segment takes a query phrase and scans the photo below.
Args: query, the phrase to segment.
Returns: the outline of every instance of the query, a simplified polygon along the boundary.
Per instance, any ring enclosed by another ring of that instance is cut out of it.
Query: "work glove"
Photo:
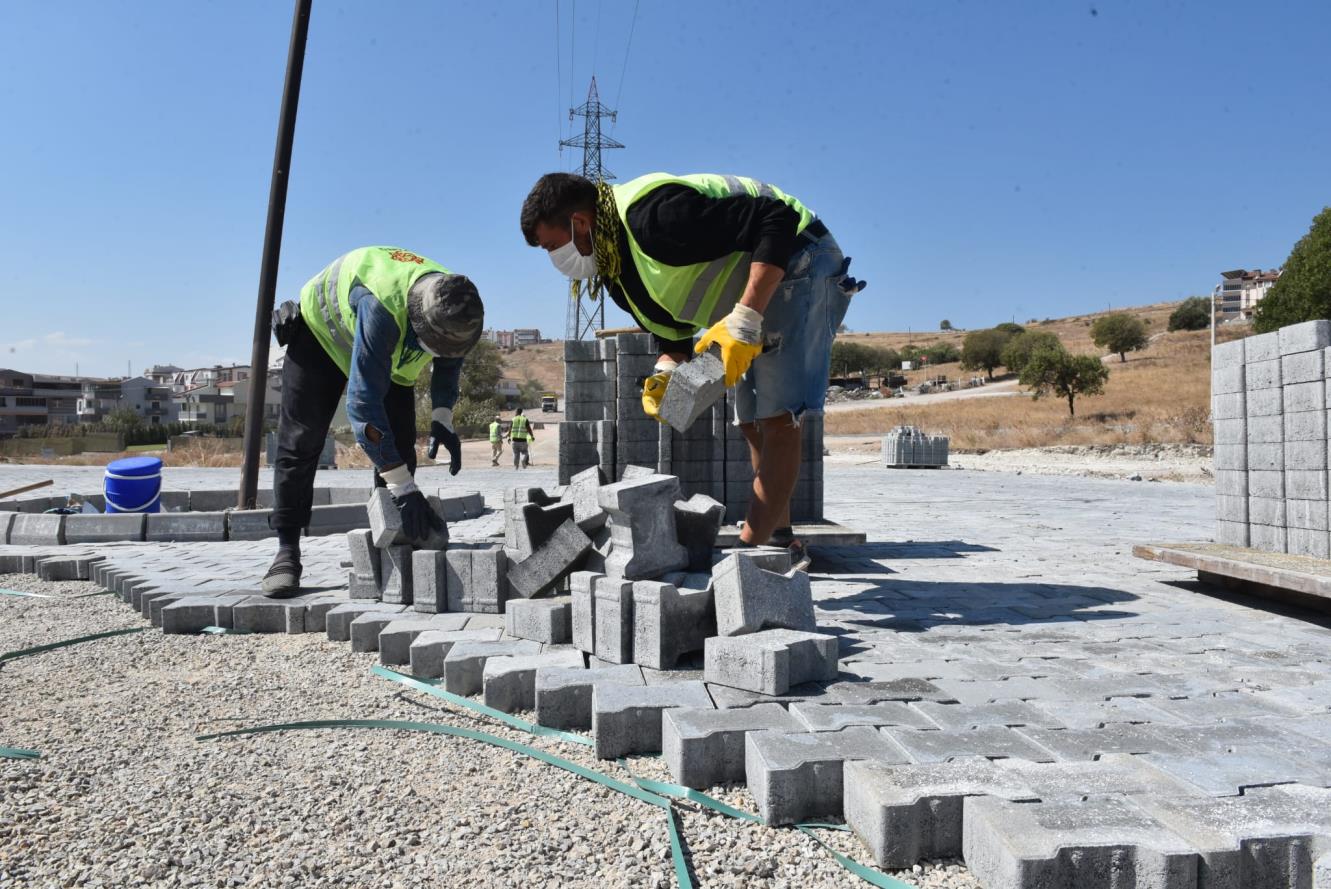
[[[431,535],[432,530],[442,530],[444,524],[443,520],[430,506],[424,494],[418,489],[399,497],[395,497],[401,516],[404,535],[413,540],[424,540]]]
[[[461,467],[461,442],[453,427],[453,413],[451,408],[440,408],[433,409],[427,449],[427,455],[431,460],[435,459],[440,445],[442,444],[450,456],[449,470],[451,475],[457,475]]]
[[[734,387],[761,351],[762,314],[738,302],[730,314],[707,330],[695,347],[695,353],[701,354],[713,346],[718,346],[725,373],[725,387]]]
[[[655,365],[653,374],[643,381],[642,403],[645,414],[659,423],[666,424],[659,415],[662,400],[665,394],[671,376],[678,365],[674,360],[667,356],[662,356]]]

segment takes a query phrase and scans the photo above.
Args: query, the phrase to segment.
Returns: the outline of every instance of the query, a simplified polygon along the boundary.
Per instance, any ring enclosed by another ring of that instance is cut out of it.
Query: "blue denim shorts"
[[[845,276],[842,251],[830,233],[796,251],[787,265],[786,275],[772,297],[763,320],[764,349],[735,388],[735,422],[744,424],[788,413],[797,424],[806,412],[822,413],[825,404],[832,342],[849,306],[851,295],[842,286]]]

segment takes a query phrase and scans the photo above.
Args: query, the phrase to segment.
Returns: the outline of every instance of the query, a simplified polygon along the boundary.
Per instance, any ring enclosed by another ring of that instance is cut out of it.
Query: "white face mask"
[[[558,271],[570,278],[582,280],[589,279],[595,276],[597,271],[597,265],[594,253],[590,255],[581,255],[573,237],[566,244],[549,252],[550,259]],[[572,225],[570,221],[570,230],[572,233]]]

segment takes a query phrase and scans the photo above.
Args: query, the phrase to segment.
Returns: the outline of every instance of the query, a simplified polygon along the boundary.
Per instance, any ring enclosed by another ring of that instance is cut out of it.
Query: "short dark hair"
[[[539,245],[535,231],[537,224],[553,224],[566,225],[568,217],[575,211],[594,211],[597,199],[597,188],[591,181],[577,174],[557,172],[543,175],[536,183],[523,203],[520,220],[523,235],[530,247]]]
[[[515,415],[521,415],[523,412],[523,408],[521,407],[517,407],[515,413]]]

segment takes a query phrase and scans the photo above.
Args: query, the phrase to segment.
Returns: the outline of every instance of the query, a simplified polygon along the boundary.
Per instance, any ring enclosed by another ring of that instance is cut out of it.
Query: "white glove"
[[[389,470],[381,470],[379,474],[386,484],[391,494],[397,499],[419,490],[409,469],[405,463]]]
[[[444,426],[447,431],[454,432],[454,428],[453,409],[448,407],[437,407],[432,410],[431,417],[432,421],[437,422]]]

